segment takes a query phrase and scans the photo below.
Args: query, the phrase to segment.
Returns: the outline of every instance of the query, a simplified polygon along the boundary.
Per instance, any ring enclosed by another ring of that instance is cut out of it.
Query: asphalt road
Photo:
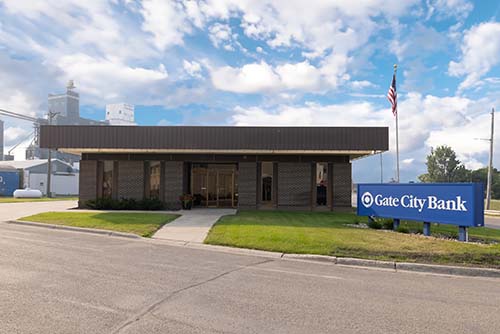
[[[0,333],[271,333],[498,333],[500,326],[500,279],[456,277],[362,269],[325,264],[291,261],[217,252],[210,250],[171,246],[155,240],[137,240],[0,223]]]
[[[499,229],[500,229],[500,216],[485,216],[485,226],[490,228]]]

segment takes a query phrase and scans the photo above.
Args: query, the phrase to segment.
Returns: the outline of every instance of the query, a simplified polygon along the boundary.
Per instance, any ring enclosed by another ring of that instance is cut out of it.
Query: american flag
[[[388,92],[387,97],[392,106],[392,111],[394,116],[398,115],[397,114],[397,100],[396,81],[396,74],[394,74],[393,77],[391,85]]]

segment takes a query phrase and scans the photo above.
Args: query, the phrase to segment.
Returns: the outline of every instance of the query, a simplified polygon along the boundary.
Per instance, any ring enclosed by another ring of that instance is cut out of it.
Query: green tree
[[[463,182],[470,181],[470,173],[458,159],[457,160],[456,154],[451,147],[444,145],[443,146],[439,146],[435,149],[431,148],[431,152],[427,157],[427,173],[423,174],[418,177],[421,182]]]
[[[484,184],[484,188],[486,192],[487,186],[487,180],[488,168],[484,167],[471,172],[471,182],[479,182]],[[492,199],[500,199],[500,172],[495,168],[493,168],[492,173]]]

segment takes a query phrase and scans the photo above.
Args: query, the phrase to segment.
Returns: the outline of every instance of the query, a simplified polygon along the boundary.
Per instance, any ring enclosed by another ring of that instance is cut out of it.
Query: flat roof
[[[85,153],[166,153],[263,154],[328,154],[349,155],[355,157],[366,155],[388,150],[389,135],[388,127],[260,127],[218,126],[54,126],[42,125],[40,132],[40,147],[56,149],[66,152],[78,154]]]

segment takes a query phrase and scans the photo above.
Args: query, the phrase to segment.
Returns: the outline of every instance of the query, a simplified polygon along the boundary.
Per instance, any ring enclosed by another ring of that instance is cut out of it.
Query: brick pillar
[[[137,200],[141,200],[144,196],[144,161],[119,161],[118,164],[117,196],[117,199],[126,198],[132,198]]]
[[[312,201],[312,185],[311,181],[312,177],[312,167],[311,163],[286,163],[278,162],[278,208],[283,209],[291,209],[310,210]]]
[[[80,160],[79,185],[79,199],[78,206],[81,208],[85,207],[85,202],[89,200],[94,200],[97,196],[97,182],[98,184],[97,175],[97,161],[93,160]]]
[[[332,177],[333,185],[333,204],[332,202],[333,209],[338,208],[351,208],[352,204],[352,194],[352,177],[351,162],[347,162],[343,163],[333,163],[333,173]]]
[[[253,162],[239,162],[238,183],[238,208],[245,209],[257,209],[257,163]]]
[[[167,161],[165,162],[164,185],[164,200],[166,204],[169,209],[175,209],[180,208],[181,203],[179,197],[183,194],[184,170],[184,161]]]

